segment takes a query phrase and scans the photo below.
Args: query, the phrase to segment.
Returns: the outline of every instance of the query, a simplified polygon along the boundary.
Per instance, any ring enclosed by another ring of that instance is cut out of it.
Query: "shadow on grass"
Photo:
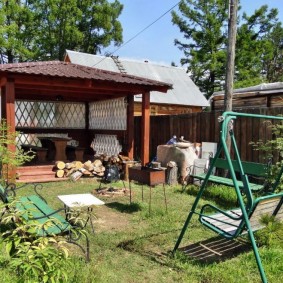
[[[189,261],[204,264],[208,264],[222,262],[233,258],[243,253],[251,251],[252,249],[251,245],[242,239],[240,238],[232,240],[228,239],[218,236],[216,236],[203,241],[199,241],[199,242],[182,247],[177,250],[177,258],[181,259],[181,261]]]
[[[229,240],[219,236],[210,238],[178,249],[175,255],[172,254],[173,247],[172,245],[172,250],[168,250],[163,252],[155,252],[153,248],[146,248],[148,244],[141,241],[145,240],[151,242],[151,238],[165,233],[176,232],[176,230],[172,230],[161,233],[158,233],[121,242],[118,247],[145,257],[163,266],[167,266],[174,269],[178,270],[182,269],[178,263],[185,263],[200,265],[209,265],[213,263],[216,263],[231,259],[241,254],[252,251],[252,249],[249,243],[239,238],[236,240]]]
[[[123,213],[132,213],[143,210],[140,204],[134,202],[127,204],[116,202],[112,202],[105,205],[110,208],[111,208]]]
[[[169,237],[168,234],[172,233],[176,233],[180,229],[171,229],[173,230],[168,230],[161,232],[155,233],[149,234],[151,235],[146,235],[132,239],[120,242],[117,246],[119,248],[126,250],[126,251],[138,254],[141,256],[148,258],[149,260],[159,264],[163,266],[166,266],[177,270],[179,268],[177,268],[170,262],[170,258],[172,254],[171,250],[167,252],[165,251],[163,252],[153,251],[157,249],[156,248],[160,248],[159,246],[155,248],[155,247],[151,244],[154,243],[155,237]],[[147,246],[149,245],[150,247]]]

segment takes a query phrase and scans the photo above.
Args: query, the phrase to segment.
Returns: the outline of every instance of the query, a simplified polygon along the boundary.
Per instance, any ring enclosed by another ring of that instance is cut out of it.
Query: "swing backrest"
[[[280,194],[275,194],[261,197],[255,200],[254,208],[253,209],[250,214],[249,218],[252,229],[254,231],[258,230],[264,227],[266,226],[263,222],[263,217],[267,216],[268,217],[275,217],[276,220],[282,220],[283,213],[282,204],[283,197],[283,193],[278,193]]]

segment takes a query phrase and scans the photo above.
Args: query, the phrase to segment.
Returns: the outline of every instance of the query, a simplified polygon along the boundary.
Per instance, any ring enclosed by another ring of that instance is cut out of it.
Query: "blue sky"
[[[177,26],[173,26],[171,22],[171,14],[170,12],[130,42],[118,50],[113,54],[125,58],[142,60],[146,60],[163,64],[171,64],[172,61],[178,65],[182,54],[174,44],[174,38],[182,39],[182,35]],[[118,1],[124,5],[124,9],[119,19],[121,21],[123,28],[123,38],[125,42],[133,37],[138,33],[179,2],[178,0],[120,0]],[[266,3],[271,8],[277,8],[279,11],[279,18],[282,23],[283,21],[283,0],[241,0],[242,12],[245,11],[249,16],[257,9]],[[117,49],[114,47],[109,47],[102,51],[102,56],[106,50],[106,52],[112,52]]]

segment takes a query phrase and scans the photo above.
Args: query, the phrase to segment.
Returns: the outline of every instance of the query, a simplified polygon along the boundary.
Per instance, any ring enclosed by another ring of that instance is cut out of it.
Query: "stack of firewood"
[[[101,155],[99,156],[95,156],[95,160],[93,162],[89,160],[83,163],[79,161],[75,161],[66,163],[62,161],[57,161],[55,164],[54,169],[56,177],[61,178],[65,177],[69,177],[71,180],[75,181],[82,177],[104,177],[105,167],[109,164],[116,164],[121,172],[123,169],[123,162],[129,160],[129,158],[121,155],[117,156],[111,156]]]
[[[61,161],[57,161],[55,164],[54,169],[56,177],[60,178],[65,177],[69,177],[71,180],[75,181],[82,177],[82,176],[89,177],[95,177],[93,176],[102,177],[104,174],[105,168],[102,164],[101,160],[96,160],[92,162],[89,160],[84,163],[83,163],[79,161],[75,161],[67,163]]]

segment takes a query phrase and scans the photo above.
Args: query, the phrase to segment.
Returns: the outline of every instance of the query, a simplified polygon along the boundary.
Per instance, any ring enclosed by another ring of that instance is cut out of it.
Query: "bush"
[[[14,168],[23,164],[28,161],[32,160],[35,156],[30,152],[25,152],[21,149],[18,149],[16,146],[17,142],[16,141],[18,134],[17,132],[11,132],[5,120],[1,120],[0,123],[0,154],[1,158],[0,163],[0,173],[1,181],[5,180],[9,176],[5,176],[10,168]]]
[[[1,226],[5,228],[2,234],[1,240],[5,247],[8,257],[8,266],[12,271],[16,270],[19,281],[17,282],[67,282],[68,278],[66,270],[68,267],[68,250],[66,247],[66,241],[57,236],[49,237],[37,237],[37,231],[47,226],[54,225],[49,221],[47,221],[43,224],[31,219],[26,220],[22,217],[22,213],[16,209],[16,205],[17,201],[13,201],[8,205],[2,205],[1,209],[5,210],[5,213],[2,217],[1,222]]]

